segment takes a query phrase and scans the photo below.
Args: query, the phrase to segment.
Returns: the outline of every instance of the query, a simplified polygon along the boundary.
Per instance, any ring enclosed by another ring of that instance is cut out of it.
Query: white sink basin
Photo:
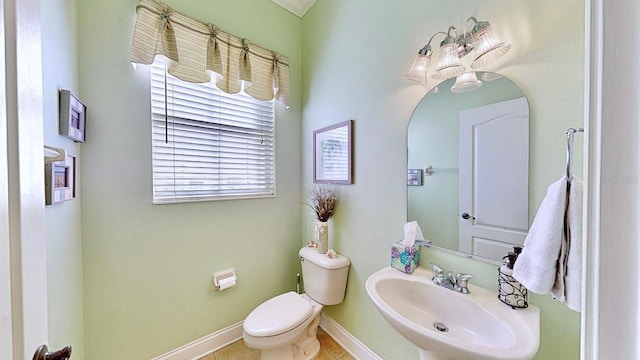
[[[464,294],[435,285],[431,282],[432,272],[420,267],[410,275],[389,267],[372,274],[366,281],[366,289],[370,298],[387,321],[403,336],[420,348],[420,359],[434,359],[465,360],[469,359],[490,360],[521,360],[532,359],[537,352],[539,345],[539,308],[531,305],[526,309],[513,309],[499,301],[496,292],[469,284],[470,294]]]

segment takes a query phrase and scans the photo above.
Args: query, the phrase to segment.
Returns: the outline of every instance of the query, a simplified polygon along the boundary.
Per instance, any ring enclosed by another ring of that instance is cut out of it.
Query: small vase
[[[316,233],[315,239],[318,247],[317,249],[319,253],[323,254],[328,251],[328,222],[324,221],[316,220]]]

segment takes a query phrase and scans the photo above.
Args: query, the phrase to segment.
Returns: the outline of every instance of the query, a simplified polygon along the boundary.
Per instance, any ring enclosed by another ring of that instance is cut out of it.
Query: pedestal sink
[[[531,305],[526,309],[513,309],[498,300],[496,291],[491,291],[469,283],[470,294],[464,294],[435,285],[431,281],[432,273],[423,268],[419,268],[410,275],[389,267],[372,274],[366,281],[366,289],[369,297],[386,320],[402,335],[418,347],[421,360],[525,360],[534,358],[539,346],[539,325],[540,313],[539,308]]]

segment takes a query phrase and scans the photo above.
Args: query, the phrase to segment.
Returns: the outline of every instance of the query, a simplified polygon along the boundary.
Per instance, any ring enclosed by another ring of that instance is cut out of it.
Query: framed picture
[[[75,173],[76,158],[72,156],[67,156],[65,160],[61,161],[56,161],[45,164],[45,204],[49,205],[68,200],[74,199],[76,196],[76,189],[75,185],[76,181],[76,171]]]
[[[317,130],[313,132],[314,159],[313,164],[313,183],[340,184],[353,184],[353,176],[352,172],[353,166],[352,144],[353,130],[353,120],[349,120],[334,125]]]
[[[59,133],[77,142],[86,142],[86,106],[76,97],[67,90],[60,90],[59,97]]]
[[[410,186],[422,186],[423,184],[423,170],[421,169],[408,169],[407,174],[407,185]]]

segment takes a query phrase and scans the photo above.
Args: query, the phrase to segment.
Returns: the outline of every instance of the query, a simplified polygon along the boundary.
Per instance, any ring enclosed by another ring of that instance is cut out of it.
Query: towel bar
[[[573,147],[573,140],[574,134],[580,132],[584,132],[584,128],[568,128],[565,132],[567,139],[567,152],[566,173],[567,181],[571,181],[572,175],[571,169],[572,165]]]

